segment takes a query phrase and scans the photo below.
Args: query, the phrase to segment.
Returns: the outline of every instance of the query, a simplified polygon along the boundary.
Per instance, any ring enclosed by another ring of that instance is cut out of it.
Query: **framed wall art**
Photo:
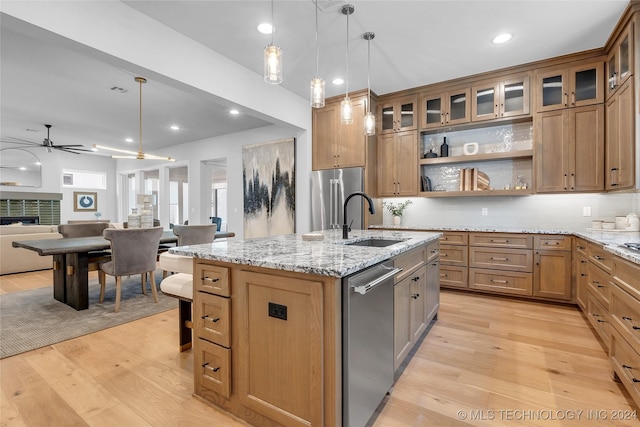
[[[243,171],[244,219],[244,238],[261,237],[295,233],[295,137],[281,140],[244,146],[242,151]]]
[[[74,212],[82,211],[93,212],[97,211],[97,192],[74,192]]]

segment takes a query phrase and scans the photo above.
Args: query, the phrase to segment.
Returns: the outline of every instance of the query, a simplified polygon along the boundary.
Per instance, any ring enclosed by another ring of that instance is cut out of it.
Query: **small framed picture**
[[[74,211],[97,211],[97,192],[74,192]]]

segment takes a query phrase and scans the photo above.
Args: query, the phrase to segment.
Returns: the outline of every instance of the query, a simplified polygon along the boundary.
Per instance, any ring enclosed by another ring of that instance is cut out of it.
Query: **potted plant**
[[[412,200],[405,200],[404,202],[398,203],[394,203],[383,201],[382,204],[393,217],[393,225],[400,225],[401,219],[404,213],[404,212],[408,205],[412,204]]]

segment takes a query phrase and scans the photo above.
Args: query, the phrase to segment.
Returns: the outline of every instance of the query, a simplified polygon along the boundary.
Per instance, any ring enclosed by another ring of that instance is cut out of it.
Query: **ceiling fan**
[[[47,137],[40,143],[29,141],[18,138],[13,137],[9,137],[1,142],[10,143],[23,145],[40,146],[46,148],[48,152],[52,152],[52,149],[56,149],[62,151],[75,154],[81,154],[81,152],[92,152],[92,150],[83,148],[79,148],[85,146],[77,144],[69,145],[58,145],[54,144],[50,137],[50,129],[53,125],[47,124],[43,125],[47,128]]]

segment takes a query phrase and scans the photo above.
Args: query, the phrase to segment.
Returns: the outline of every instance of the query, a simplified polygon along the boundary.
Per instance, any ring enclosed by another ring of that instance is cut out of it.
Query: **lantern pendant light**
[[[345,4],[341,10],[342,14],[347,15],[347,26],[346,49],[346,93],[345,97],[341,103],[341,124],[351,124],[353,121],[353,110],[352,103],[349,97],[348,82],[348,75],[349,63],[348,59],[349,55],[349,16],[355,11],[354,6],[350,4]]]
[[[319,64],[318,41],[318,11],[317,0],[314,1],[315,13],[315,27],[316,49],[316,75],[311,79],[310,86],[310,104],[312,108],[323,108],[325,105],[325,82],[319,75]]]
[[[265,82],[276,85],[277,84],[281,84],[283,80],[282,63],[282,49],[274,44],[274,35],[275,27],[273,17],[273,0],[271,2],[271,11],[272,17],[271,21],[272,27],[271,36],[272,34],[271,43],[264,48],[264,78]]]
[[[366,136],[371,136],[375,135],[375,131],[376,125],[375,115],[371,111],[371,101],[370,78],[370,41],[375,37],[375,33],[371,32],[365,32],[363,36],[364,39],[367,40],[368,52],[368,66],[367,83],[368,91],[367,108],[367,112],[364,117],[364,130]]]

